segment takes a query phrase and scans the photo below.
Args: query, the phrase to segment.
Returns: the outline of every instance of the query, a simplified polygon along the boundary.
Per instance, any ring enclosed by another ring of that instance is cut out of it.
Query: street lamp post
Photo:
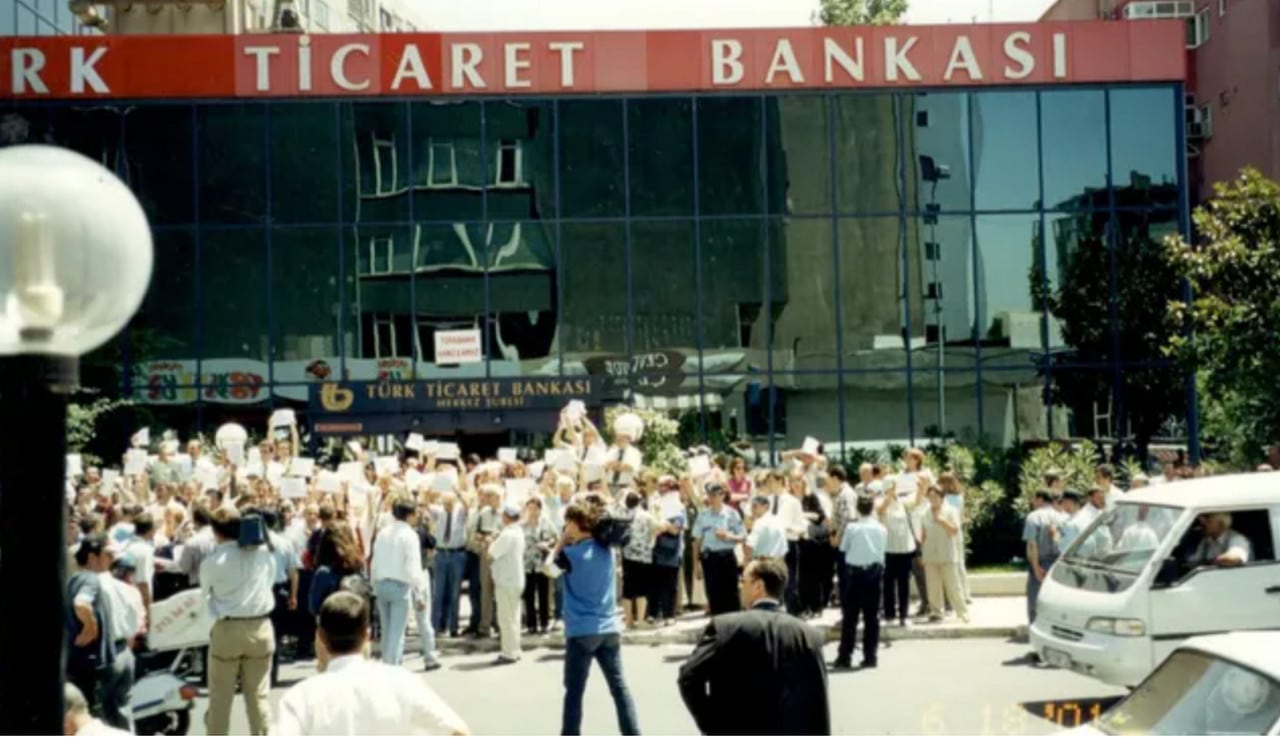
[[[0,630],[8,638],[0,664],[0,734],[61,734],[64,716],[63,685],[66,654],[66,560],[65,435],[66,395],[75,388],[78,357],[116,336],[137,309],[149,284],[153,255],[149,227],[141,207],[127,187],[109,171],[82,155],[56,147],[32,145],[0,149]]]

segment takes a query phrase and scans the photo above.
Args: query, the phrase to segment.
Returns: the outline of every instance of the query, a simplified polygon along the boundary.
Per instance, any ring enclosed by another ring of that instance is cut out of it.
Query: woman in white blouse
[[[911,518],[920,503],[918,495],[908,503],[899,498],[895,482],[890,481],[879,506],[878,517],[887,530],[885,572],[883,590],[885,622],[891,627],[895,621],[900,626],[906,626],[909,609],[910,579],[917,548],[916,539]],[[872,491],[881,482],[872,482]]]
[[[922,519],[921,530],[922,561],[925,569],[930,610],[929,623],[942,621],[944,603],[950,603],[960,620],[966,623],[969,619],[965,600],[960,594],[958,561],[956,539],[960,533],[961,526],[960,517],[955,508],[945,504],[943,491],[937,485],[928,487],[927,496],[928,506]]]

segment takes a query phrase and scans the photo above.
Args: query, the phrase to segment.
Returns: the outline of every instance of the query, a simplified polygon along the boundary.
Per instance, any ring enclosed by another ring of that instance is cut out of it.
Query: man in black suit
[[[786,613],[779,603],[786,591],[787,569],[783,560],[760,559],[752,561],[743,573],[742,594],[748,611],[716,615],[706,629],[698,646],[681,669],[678,682],[684,701],[702,732],[709,735],[830,735],[831,731],[822,635],[803,621]]]

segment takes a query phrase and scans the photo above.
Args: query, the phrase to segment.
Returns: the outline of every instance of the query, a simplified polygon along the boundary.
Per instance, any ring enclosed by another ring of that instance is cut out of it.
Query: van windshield
[[[1100,515],[1074,540],[1061,557],[1062,574],[1053,578],[1072,587],[1104,591],[1119,591],[1128,588],[1170,536],[1182,512],[1180,508],[1149,505],[1122,504]]]

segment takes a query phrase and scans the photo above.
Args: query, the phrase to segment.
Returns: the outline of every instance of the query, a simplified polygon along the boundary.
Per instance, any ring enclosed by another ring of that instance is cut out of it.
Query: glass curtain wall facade
[[[1172,275],[1149,268],[1164,236],[1182,230],[1186,219],[1178,85],[1067,88],[407,101],[298,101],[18,106],[0,112],[4,143],[49,142],[79,150],[116,170],[137,193],[154,225],[157,264],[146,302],[120,339],[84,360],[84,381],[109,395],[129,397],[155,421],[185,432],[211,429],[231,419],[258,423],[273,406],[304,409],[308,386],[323,379],[598,376],[613,397],[643,406],[696,411],[700,433],[732,429],[765,445],[796,447],[809,435],[829,445],[919,441],[933,435],[983,436],[1001,445],[1055,437],[1185,436],[1185,379],[1162,359],[1151,322],[1182,287]],[[437,366],[433,334],[458,328],[479,328],[487,361],[467,366]]]

